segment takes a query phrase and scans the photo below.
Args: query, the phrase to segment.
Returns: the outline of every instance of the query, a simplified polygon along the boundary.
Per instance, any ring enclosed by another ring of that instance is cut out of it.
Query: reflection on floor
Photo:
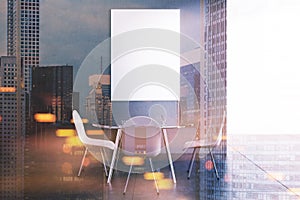
[[[123,191],[128,173],[118,171],[114,173],[111,185],[107,184],[102,164],[89,155],[84,163],[84,169],[80,177],[77,176],[84,148],[77,143],[76,139],[65,138],[56,136],[53,129],[45,129],[42,137],[33,136],[27,139],[25,158],[24,185],[25,199],[83,199],[141,199],[145,200],[152,199],[223,199],[287,199],[291,200],[300,199],[300,174],[299,170],[300,164],[300,154],[299,149],[300,137],[279,137],[272,136],[273,140],[267,139],[260,136],[245,136],[241,139],[237,136],[227,137],[227,151],[225,155],[215,152],[216,162],[220,175],[220,180],[217,180],[211,164],[210,156],[203,153],[194,165],[191,180],[187,180],[187,171],[190,154],[183,155],[174,163],[177,179],[177,185],[173,184],[171,174],[168,166],[160,170],[160,178],[159,183],[160,195],[156,194],[154,180],[148,180],[147,175],[141,174],[134,174],[130,177],[127,193],[123,196]]]

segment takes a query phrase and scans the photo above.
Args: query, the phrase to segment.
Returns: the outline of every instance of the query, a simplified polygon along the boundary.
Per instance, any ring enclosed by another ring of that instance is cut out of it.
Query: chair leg
[[[115,161],[115,166],[114,166],[116,170],[118,167],[118,166],[120,155],[121,149],[119,148],[118,147]],[[122,143],[121,139],[119,145],[121,148]]]
[[[101,147],[101,150],[100,150],[103,163],[105,174],[106,178],[108,175],[108,171],[107,170],[105,157],[103,151],[104,151]]]
[[[187,172],[191,171],[189,170],[192,162],[194,153],[196,149],[197,148],[193,148],[192,156],[189,163],[187,171]]]
[[[194,163],[195,158],[196,154],[196,152],[197,148],[194,148],[191,160],[190,161],[188,172],[188,177],[186,178],[190,179],[191,174],[193,165]]]
[[[159,193],[159,191],[157,182],[154,172],[152,160],[153,159],[149,158],[150,165],[152,172],[153,177],[155,182],[155,185],[156,189],[158,195]]]
[[[217,178],[218,180],[219,178],[219,176],[218,171],[216,167],[216,163],[215,162],[214,157],[210,148],[209,149],[210,155],[212,159],[214,168]]]
[[[112,175],[113,173],[114,166],[116,157],[116,154],[118,150],[117,148],[119,147],[115,147],[114,151],[113,152],[111,163],[108,177],[107,182],[109,184],[110,184]]]
[[[88,149],[86,146],[85,150],[81,163],[78,174],[78,178],[80,176],[84,162]]]
[[[132,170],[133,162],[133,158],[132,158],[130,167],[127,178],[123,193],[125,195],[127,188],[130,176]]]

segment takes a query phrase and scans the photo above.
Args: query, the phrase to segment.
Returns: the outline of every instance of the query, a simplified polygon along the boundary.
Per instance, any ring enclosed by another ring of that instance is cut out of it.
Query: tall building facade
[[[24,195],[24,155],[25,133],[25,120],[20,120],[25,118],[25,108],[26,98],[24,90],[17,86],[18,85],[17,64],[17,58],[14,56],[2,56],[0,59],[0,142],[0,177],[1,181],[0,192],[0,199],[23,199]],[[19,78],[22,77],[21,73]]]
[[[201,44],[204,50],[204,59],[205,61],[203,69],[203,75],[205,80],[204,93],[204,108],[201,116],[205,119],[203,126],[204,131],[200,134],[200,138],[206,138],[209,140],[215,140],[223,118],[224,111],[226,111],[226,102],[227,104],[226,95],[227,91],[226,80],[227,60],[226,62],[226,0],[201,0],[200,6],[201,18]],[[227,197],[222,190],[215,190],[216,187],[210,187],[213,186],[220,186],[220,183],[214,174],[213,170],[204,173],[204,176],[200,176],[200,182],[203,182],[205,187],[200,188],[200,197],[206,199],[226,199]],[[223,130],[223,139],[221,145],[214,150],[214,154],[220,177],[223,178],[226,173],[227,165],[226,167],[227,145],[226,138],[227,134],[226,127],[226,119]],[[200,164],[200,171],[205,169],[206,158],[202,158]],[[221,187],[226,189],[226,186]]]
[[[207,86],[205,89],[206,96],[206,100],[205,113],[204,115],[207,120],[205,130],[207,133],[211,131],[213,132],[219,128],[221,123],[224,110],[226,110],[226,70],[227,66],[226,59],[226,0],[204,0],[203,4],[203,8],[201,10],[204,14],[204,40],[205,60],[204,75]]]
[[[86,115],[88,119],[101,124],[104,125],[112,125],[112,115],[111,94],[110,90],[111,86],[110,83],[110,75],[104,74],[100,75],[94,74],[89,77],[89,86],[92,87],[92,88],[89,94],[86,98],[85,107],[86,105]]]
[[[39,0],[7,0],[7,54],[10,56],[20,56],[23,60],[24,65],[22,69],[24,76],[22,81],[24,86],[25,92],[29,93],[31,89],[31,69],[39,65],[39,54],[40,56],[39,47],[39,33],[40,35],[39,28],[40,23],[39,12],[40,4]]]
[[[39,113],[53,113],[56,117],[56,123],[62,124],[69,123],[72,118],[72,105],[73,83],[73,66],[63,65],[65,66],[44,66],[33,68],[32,73],[32,110],[32,115]]]
[[[13,147],[17,153],[17,165],[22,166],[22,170],[16,170],[14,174],[11,173],[11,176],[16,176],[15,182],[12,178],[6,187],[11,184],[17,184],[17,191],[12,188],[9,190],[3,190],[6,197],[0,199],[24,199],[24,161],[25,155],[24,151],[26,145],[24,137],[30,132],[30,112],[31,98],[32,76],[31,72],[32,68],[39,65],[39,29],[40,17],[39,19],[40,12],[39,7],[40,3],[39,0],[7,0],[7,56],[15,56],[14,77],[7,77],[8,85],[15,81],[15,89],[16,87],[15,97],[7,97],[12,95],[4,94],[5,98],[3,101],[3,110],[10,110],[10,114],[6,114],[7,118],[9,115],[11,119],[15,119],[15,124],[3,123],[3,126],[7,126],[11,131],[15,131],[18,137],[11,137],[9,141],[19,143]],[[14,192],[20,196],[14,196]],[[12,157],[16,154],[11,154]]]

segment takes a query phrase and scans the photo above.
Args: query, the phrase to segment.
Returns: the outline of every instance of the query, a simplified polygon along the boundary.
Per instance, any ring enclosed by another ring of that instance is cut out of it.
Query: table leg
[[[173,163],[170,150],[169,143],[167,135],[167,133],[166,129],[163,129],[163,135],[165,142],[167,154],[169,161],[170,166],[173,179],[173,182],[176,183],[176,179],[174,169]]]
[[[109,174],[107,182],[108,183],[112,182],[111,181],[113,170],[115,163],[116,157],[117,151],[118,153],[119,142],[121,138],[122,131],[123,130],[119,129],[118,130],[115,142],[115,148],[113,152],[111,163],[110,170],[109,169]]]

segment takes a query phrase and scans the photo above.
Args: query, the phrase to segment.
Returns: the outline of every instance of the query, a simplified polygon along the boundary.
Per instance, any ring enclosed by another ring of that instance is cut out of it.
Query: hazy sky
[[[100,42],[110,37],[110,9],[115,8],[181,8],[182,21],[182,32],[199,41],[199,19],[199,12],[200,6],[198,0],[175,1],[173,0],[144,0],[92,0],[41,0],[40,3],[40,25],[40,39],[41,65],[54,64],[71,64],[78,68],[83,60],[92,49]],[[0,0],[0,55],[6,55],[6,0]]]

